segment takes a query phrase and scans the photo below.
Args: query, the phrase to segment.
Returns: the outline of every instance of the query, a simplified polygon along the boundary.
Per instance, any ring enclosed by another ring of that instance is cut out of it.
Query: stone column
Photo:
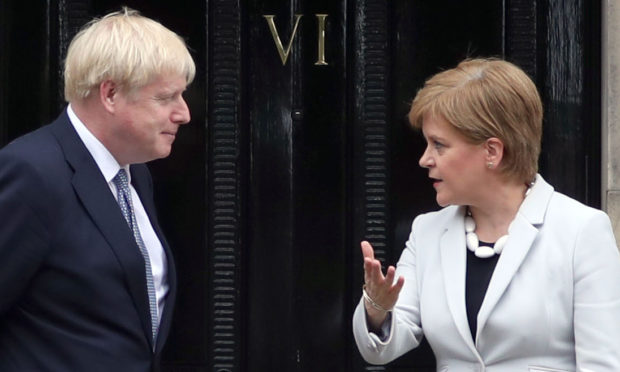
[[[602,207],[609,214],[617,241],[620,242],[620,3],[616,0],[603,0],[602,7],[602,117],[602,168]]]

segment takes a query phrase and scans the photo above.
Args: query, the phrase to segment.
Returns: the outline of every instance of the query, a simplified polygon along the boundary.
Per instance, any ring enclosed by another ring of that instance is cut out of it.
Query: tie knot
[[[117,187],[118,188],[123,190],[127,190],[128,188],[128,180],[126,172],[124,169],[120,169],[117,174],[114,178],[113,181]]]

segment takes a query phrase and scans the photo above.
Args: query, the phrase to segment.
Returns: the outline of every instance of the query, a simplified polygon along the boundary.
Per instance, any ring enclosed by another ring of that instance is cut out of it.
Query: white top
[[[121,168],[125,169],[128,179],[135,216],[140,232],[142,238],[148,252],[155,287],[158,309],[158,319],[160,321],[164,306],[164,300],[169,289],[167,277],[167,263],[165,251],[152,226],[147,214],[135,189],[131,184],[131,174],[129,170],[129,165],[121,166],[103,144],[97,139],[77,116],[74,112],[69,104],[67,111],[70,121],[84,144],[95,161],[106,181],[115,199],[117,198],[117,190],[115,185],[113,179]]]

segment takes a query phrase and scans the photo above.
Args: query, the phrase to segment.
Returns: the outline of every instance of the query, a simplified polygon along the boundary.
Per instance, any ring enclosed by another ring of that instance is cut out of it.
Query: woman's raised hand
[[[378,330],[386,317],[388,312],[392,310],[398,298],[399,293],[403,286],[404,282],[404,277],[400,277],[394,283],[395,271],[395,266],[389,266],[385,277],[382,272],[380,261],[374,258],[374,251],[370,243],[366,241],[362,241],[361,246],[364,262],[364,274],[365,306],[369,324],[373,330]]]

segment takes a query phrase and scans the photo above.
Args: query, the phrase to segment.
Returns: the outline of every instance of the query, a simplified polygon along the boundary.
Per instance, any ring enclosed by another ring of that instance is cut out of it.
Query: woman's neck
[[[476,233],[481,241],[490,242],[494,242],[502,236],[508,234],[508,228],[510,224],[514,219],[519,208],[525,197],[525,194],[528,188],[525,184],[513,182],[495,185],[492,192],[482,200],[469,206],[470,212],[476,223]]]

